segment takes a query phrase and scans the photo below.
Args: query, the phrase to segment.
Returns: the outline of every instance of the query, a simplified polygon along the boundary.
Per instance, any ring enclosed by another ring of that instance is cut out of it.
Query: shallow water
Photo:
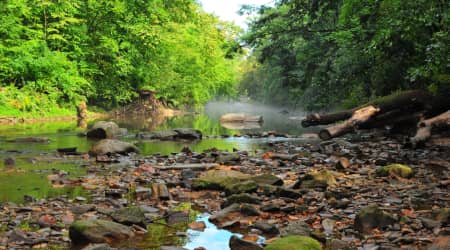
[[[266,131],[274,131],[296,135],[310,131],[302,129],[298,121],[290,121],[287,117],[303,115],[301,112],[293,113],[280,113],[281,109],[243,103],[211,103],[205,106],[203,114],[179,116],[168,118],[154,119],[144,118],[137,120],[115,120],[120,126],[128,128],[130,136],[122,139],[131,142],[136,142],[143,156],[158,153],[165,155],[178,152],[184,147],[189,147],[192,151],[199,152],[212,148],[231,151],[235,149],[253,152],[269,141],[282,140],[300,140],[284,138],[255,138],[239,137],[244,134]],[[78,158],[62,158],[57,152],[58,148],[76,147],[78,152],[86,153],[96,141],[77,135],[85,130],[76,127],[76,122],[60,122],[6,125],[0,125],[0,202],[6,202],[25,203],[24,197],[36,199],[65,195],[71,198],[86,195],[80,187],[72,187],[54,188],[46,176],[58,173],[64,173],[73,179],[86,174],[85,161]],[[150,231],[161,235],[147,235],[146,239],[141,242],[146,248],[157,247],[161,244],[183,245],[189,249],[201,246],[211,249],[228,249],[228,239],[232,236],[231,232],[217,228],[207,220],[207,215],[202,215],[197,219],[205,222],[207,226],[204,232],[188,230],[186,226],[181,230],[187,230],[187,238],[178,237],[175,232],[168,233],[167,227]],[[191,142],[181,141],[138,141],[134,136],[137,132],[169,129],[182,127],[199,129],[205,135],[211,138]],[[263,115],[265,120],[260,128],[245,130],[228,129],[221,126],[219,120],[221,115],[229,112],[240,112]],[[7,141],[19,137],[46,137],[50,139],[51,143],[15,143]],[[16,166],[12,168],[5,167],[2,160],[8,157],[16,158]],[[228,138],[215,137],[228,134]]]

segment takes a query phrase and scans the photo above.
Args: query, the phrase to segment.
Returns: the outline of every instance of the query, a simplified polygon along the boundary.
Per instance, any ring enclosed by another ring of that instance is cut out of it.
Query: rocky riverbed
[[[226,152],[212,148],[201,152],[193,152],[187,147],[179,152],[168,155],[141,156],[137,154],[92,156],[85,154],[69,157],[84,162],[87,172],[84,176],[74,178],[66,173],[57,171],[48,176],[48,181],[56,187],[81,186],[89,195],[72,198],[65,196],[37,200],[30,196],[24,205],[7,202],[0,204],[0,249],[40,248],[107,249],[113,248],[132,249],[151,248],[159,249],[159,245],[172,244],[160,249],[181,249],[173,239],[144,246],[140,243],[158,228],[173,238],[186,238],[184,229],[204,230],[204,223],[195,222],[196,211],[211,213],[209,220],[221,228],[243,234],[243,238],[235,237],[228,238],[231,249],[289,249],[304,244],[313,249],[448,249],[450,242],[449,212],[450,208],[449,183],[450,147],[433,145],[418,149],[405,148],[399,139],[370,133],[367,137],[319,142],[276,141],[265,143],[259,150]],[[258,136],[274,137],[274,134],[266,133]],[[267,240],[261,244],[261,235]]]

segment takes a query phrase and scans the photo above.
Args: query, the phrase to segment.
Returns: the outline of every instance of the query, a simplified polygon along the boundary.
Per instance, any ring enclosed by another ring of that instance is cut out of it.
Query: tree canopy
[[[234,71],[237,28],[202,10],[200,5],[194,0],[175,0],[169,1],[157,0],[139,1],[79,0],[3,0],[0,4],[0,108],[28,112],[46,112],[54,107],[71,108],[81,99],[95,105],[108,108],[128,103],[136,97],[139,88],[148,88],[157,90],[159,95],[171,100],[178,105],[182,106],[202,104],[216,95],[232,95],[234,91],[235,76]]]
[[[309,109],[319,109],[335,105],[354,106],[376,96],[383,96],[399,90],[412,89],[427,89],[431,91],[449,91],[450,79],[450,6],[446,0],[420,0],[412,1],[390,0],[340,0],[336,1],[314,0],[278,0],[273,7],[263,6],[256,9],[258,15],[251,23],[244,40],[254,48],[253,57],[247,64],[247,72],[242,80],[241,88],[254,98],[261,101],[292,105],[301,105]],[[253,11],[247,6],[242,11]]]

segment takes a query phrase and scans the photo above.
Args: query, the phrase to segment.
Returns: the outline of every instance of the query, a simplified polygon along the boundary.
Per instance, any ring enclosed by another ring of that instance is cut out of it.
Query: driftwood
[[[357,110],[353,113],[352,117],[344,122],[324,129],[319,132],[319,137],[323,140],[328,140],[335,137],[345,134],[355,129],[358,125],[368,121],[372,117],[376,115],[380,110],[380,109],[373,106],[369,106]]]
[[[423,109],[429,104],[432,99],[430,94],[428,92],[419,90],[413,90],[409,91],[406,91],[399,93],[380,98],[365,104],[359,107],[334,113],[326,114],[319,114],[317,113],[309,115],[301,122],[302,126],[305,127],[320,125],[327,125],[339,121],[348,119],[352,117],[356,111],[369,106],[373,106],[380,109],[380,114],[389,112],[397,109],[404,110],[418,110]]]
[[[415,146],[419,144],[424,142],[430,138],[432,133],[432,129],[436,127],[445,126],[449,127],[450,125],[450,110],[447,111],[437,116],[422,121],[417,124],[418,128],[416,133],[415,136],[410,139],[411,144]]]

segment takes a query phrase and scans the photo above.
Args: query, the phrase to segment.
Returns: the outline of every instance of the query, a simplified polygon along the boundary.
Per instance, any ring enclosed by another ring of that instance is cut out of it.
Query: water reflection
[[[206,227],[204,231],[187,230],[188,237],[188,241],[183,247],[191,250],[199,247],[203,247],[207,249],[214,249],[229,250],[229,240],[233,234],[239,237],[242,237],[242,235],[237,233],[233,233],[229,231],[222,229],[217,228],[214,224],[210,223],[208,219],[210,214],[203,214],[198,217],[197,221],[201,221],[205,223]],[[264,243],[265,240],[262,236],[257,243]]]

